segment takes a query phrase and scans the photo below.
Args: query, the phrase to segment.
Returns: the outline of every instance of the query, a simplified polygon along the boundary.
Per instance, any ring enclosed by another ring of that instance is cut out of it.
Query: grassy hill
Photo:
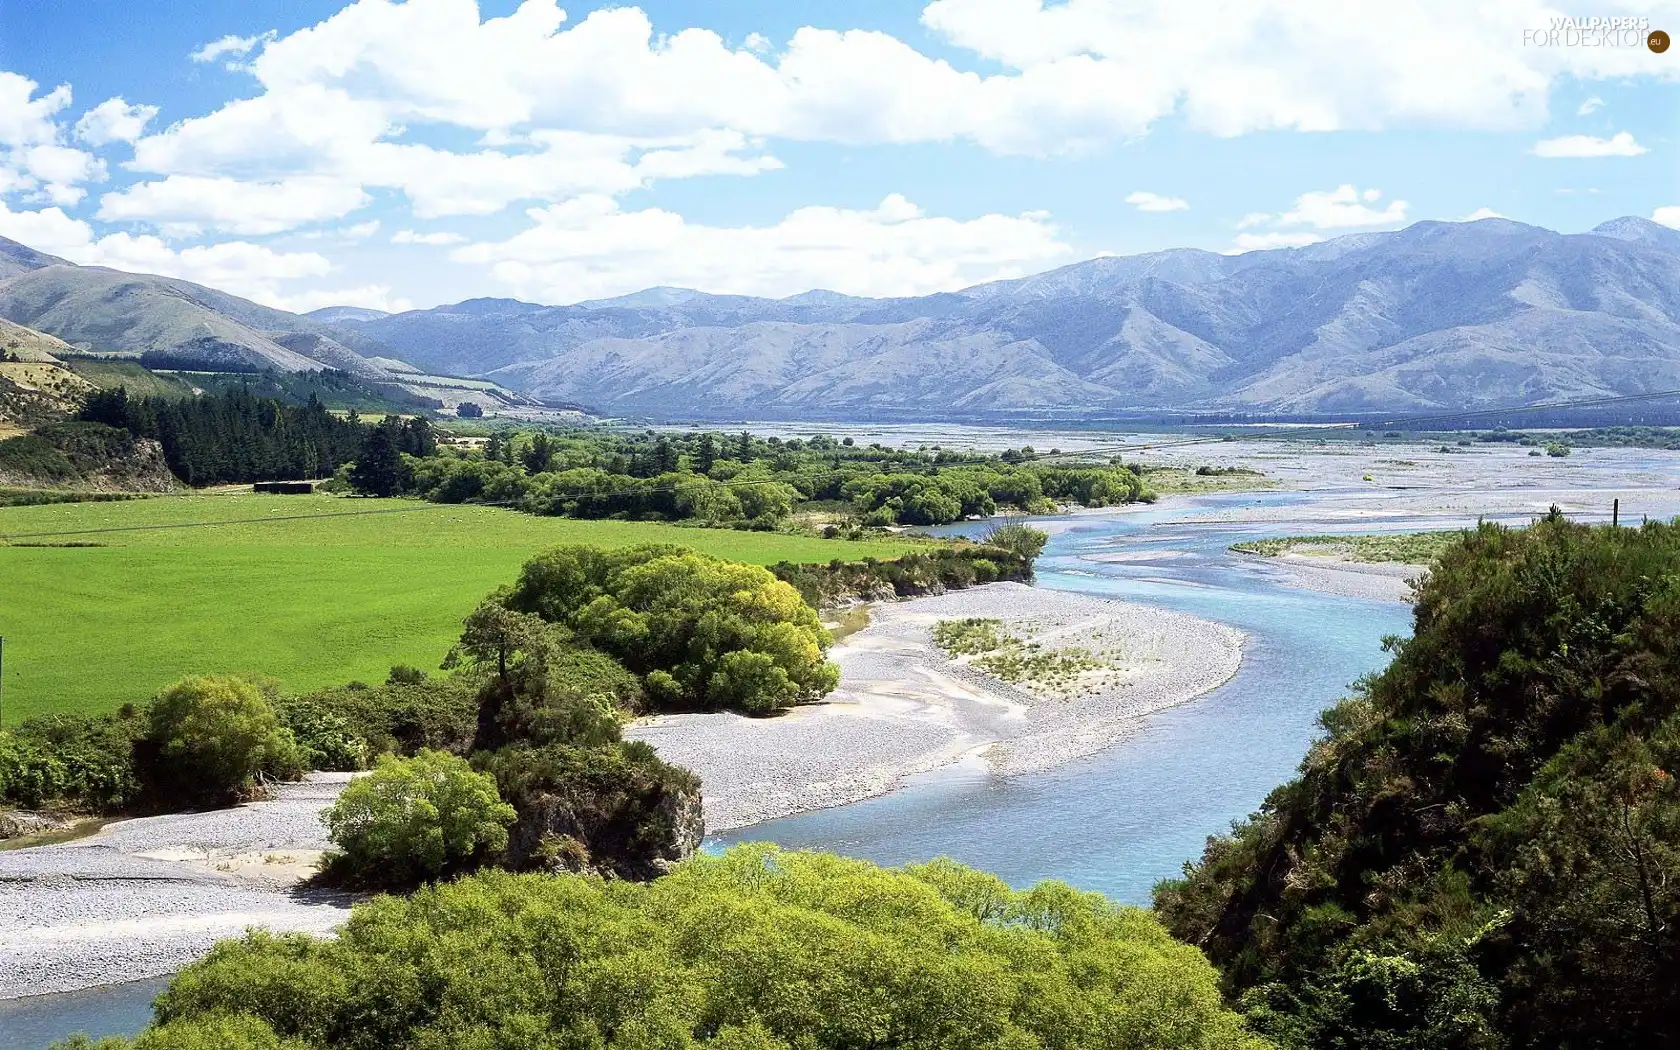
[[[645,523],[551,519],[495,508],[367,499],[203,494],[123,502],[0,508],[0,533],[12,546],[0,546],[0,632],[5,645],[5,723],[52,712],[98,713],[145,699],[169,681],[196,672],[251,671],[274,676],[291,688],[306,689],[354,680],[381,681],[394,662],[434,668],[459,633],[461,618],[489,591],[512,580],[529,554],[555,544],[585,542],[609,547],[649,542],[674,542],[726,558],[762,564],[896,555],[909,544],[861,543]],[[95,546],[36,546],[32,544],[99,544]]]

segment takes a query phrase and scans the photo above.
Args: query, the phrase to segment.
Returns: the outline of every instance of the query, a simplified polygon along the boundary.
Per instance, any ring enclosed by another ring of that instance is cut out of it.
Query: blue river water
[[[1317,713],[1345,695],[1353,682],[1386,663],[1380,640],[1410,629],[1408,606],[1339,597],[1288,586],[1264,560],[1231,554],[1228,545],[1248,538],[1348,530],[1346,520],[1317,522],[1307,493],[1243,493],[1203,497],[1145,510],[1047,520],[1054,533],[1038,564],[1038,586],[1137,601],[1221,621],[1248,633],[1241,668],[1232,680],[1189,704],[1152,715],[1138,733],[1110,749],[1046,772],[1004,780],[964,769],[919,776],[888,796],[750,827],[709,841],[712,848],[748,840],[772,840],[789,847],[827,849],[892,865],[944,855],[997,873],[1015,886],[1054,877],[1127,903],[1147,904],[1152,886],[1200,854],[1205,839],[1254,809],[1268,791],[1289,777],[1315,734]],[[73,1032],[101,1035],[133,1033],[149,1021],[149,1003],[166,982],[157,980],[0,1003],[0,1050],[37,1050]],[[1457,521],[1398,517],[1366,521],[1373,530],[1404,531],[1461,524]],[[1240,524],[1244,507],[1294,508],[1287,523]]]
[[[1150,716],[1141,732],[1110,749],[1043,773],[1006,779],[947,771],[919,777],[889,796],[749,827],[715,839],[713,845],[768,839],[789,847],[827,849],[891,865],[943,855],[996,873],[1017,887],[1051,877],[1133,904],[1147,904],[1155,882],[1179,873],[1184,862],[1199,855],[1207,835],[1225,830],[1291,775],[1315,734],[1317,713],[1345,695],[1353,682],[1386,663],[1381,639],[1410,630],[1410,610],[1403,604],[1331,596],[1286,585],[1262,559],[1231,554],[1230,543],[1269,536],[1347,529],[1347,522],[1315,524],[1308,505],[1285,526],[1207,521],[1209,516],[1247,506],[1294,506],[1311,499],[1300,493],[1247,493],[1208,497],[1144,511],[1061,520],[1037,566],[1039,586],[1143,602],[1221,621],[1247,632],[1243,663],[1233,680],[1188,704]],[[1399,519],[1371,523],[1391,530],[1426,527]]]

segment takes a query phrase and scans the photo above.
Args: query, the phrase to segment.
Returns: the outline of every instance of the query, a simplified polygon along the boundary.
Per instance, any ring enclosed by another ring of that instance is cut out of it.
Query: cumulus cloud
[[[1581,103],[1576,112],[1577,116],[1584,116],[1589,115],[1605,105],[1604,101],[1599,96],[1592,96]]]
[[[129,105],[121,96],[111,98],[83,114],[75,126],[76,137],[92,146],[98,147],[116,142],[133,142],[143,135],[146,126],[159,112],[158,107],[149,105]]]
[[[62,84],[37,98],[37,82],[11,72],[0,72],[0,192],[29,194],[30,199],[59,206],[72,206],[86,196],[82,183],[102,180],[108,175],[104,162],[90,153],[64,145],[57,115],[72,103],[71,87]]]
[[[103,195],[97,217],[106,221],[145,221],[178,235],[194,236],[207,229],[244,235],[273,234],[308,224],[340,218],[367,204],[370,197],[356,184],[333,179],[300,177],[263,183],[173,174],[162,180],[138,183],[122,191]]]
[[[450,253],[457,262],[489,265],[492,277],[520,297],[552,302],[572,302],[621,294],[655,285],[677,285],[724,293],[784,296],[819,287],[857,295],[923,294],[1026,273],[1066,259],[1071,254],[1044,213],[990,214],[967,220],[927,215],[901,195],[892,194],[871,211],[812,206],[795,210],[771,226],[721,227],[688,222],[680,215],[656,207],[626,212],[612,197],[592,195],[528,212],[533,225],[505,241],[467,244]]]
[[[1680,205],[1661,206],[1654,210],[1651,217],[1652,221],[1676,229],[1680,229]]]
[[[1405,221],[1409,206],[1405,200],[1393,200],[1380,210],[1371,206],[1383,196],[1380,191],[1373,189],[1358,191],[1352,184],[1344,184],[1330,191],[1310,191],[1299,196],[1292,208],[1270,221],[1276,226],[1308,225],[1318,229],[1338,229],[1400,224]]]
[[[1409,210],[1408,202],[1396,199],[1379,206],[1383,193],[1375,188],[1358,189],[1353,184],[1343,184],[1331,190],[1305,192],[1295,199],[1293,207],[1280,213],[1250,212],[1236,224],[1239,231],[1264,226],[1272,227],[1268,232],[1239,234],[1228,251],[1235,252],[1281,247],[1299,247],[1323,241],[1323,235],[1292,227],[1311,227],[1316,230],[1340,230],[1399,225],[1405,221]]]
[[[315,252],[282,252],[240,240],[175,250],[158,237],[117,232],[96,238],[91,225],[54,207],[31,211],[13,211],[0,201],[0,235],[80,264],[107,266],[115,269],[177,277],[272,305],[285,303],[284,283],[327,275],[333,268],[326,258]]]
[[[1130,204],[1145,212],[1163,212],[1189,209],[1189,203],[1183,198],[1165,196],[1146,191],[1135,191],[1124,198],[1125,203]]]
[[[1648,152],[1647,148],[1637,143],[1632,133],[1621,131],[1607,139],[1586,135],[1572,135],[1543,140],[1536,143],[1532,150],[1534,155],[1545,158],[1592,158],[1637,156]]]
[[[1459,220],[1461,222],[1473,222],[1488,218],[1503,219],[1508,217],[1488,207],[1484,206],[1477,209]]]
[[[56,114],[71,104],[72,94],[70,85],[62,84],[36,98],[37,82],[16,73],[0,71],[0,145],[14,147],[58,142],[59,136]]]
[[[390,241],[395,244],[414,244],[436,246],[445,246],[463,243],[467,238],[457,233],[440,231],[432,232],[422,232],[406,229],[394,232]]]

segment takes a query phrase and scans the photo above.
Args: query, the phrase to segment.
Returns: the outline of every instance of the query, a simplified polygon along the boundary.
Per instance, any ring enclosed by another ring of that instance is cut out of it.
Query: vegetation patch
[[[1224,973],[1225,986],[1256,1026],[1287,1047],[1498,1048],[1674,1046],[1674,988],[1680,984],[1680,706],[1680,526],[1652,523],[1637,529],[1573,525],[1555,512],[1524,530],[1487,524],[1460,534],[1441,551],[1417,596],[1412,637],[1391,642],[1394,661],[1321,719],[1324,735],[1308,752],[1295,779],[1273,791],[1257,814],[1209,842],[1200,861],[1156,890],[1156,909],[1176,935],[1203,948]]]
[[[1081,633],[1096,646],[1054,646],[1011,632],[1000,619],[967,618],[937,622],[932,631],[935,644],[963,664],[1036,695],[1059,697],[1096,692],[1120,677],[1124,655],[1121,645],[1100,628]]]
[[[1463,537],[1463,530],[1400,534],[1314,535],[1274,538],[1240,542],[1230,546],[1233,551],[1272,557],[1294,554],[1332,558],[1365,563],[1390,563],[1429,564],[1442,551]]]
[[[102,1049],[167,1048],[555,1047],[777,1050],[886,1046],[970,1050],[1040,1047],[1194,1050],[1259,1050],[1262,1046],[1221,1003],[1214,972],[1194,948],[1175,942],[1147,913],[1051,882],[1017,892],[996,878],[945,860],[894,870],[823,854],[782,852],[768,846],[739,846],[718,857],[695,857],[665,877],[643,884],[491,872],[359,905],[335,939],[256,932],[220,945],[176,977],[156,1003],[154,1026],[136,1040],[101,1044]]]

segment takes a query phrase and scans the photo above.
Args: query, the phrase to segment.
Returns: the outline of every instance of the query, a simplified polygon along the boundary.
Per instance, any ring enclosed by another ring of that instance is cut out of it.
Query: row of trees
[[[135,437],[159,440],[171,471],[188,485],[201,486],[226,483],[323,477],[362,454],[367,428],[356,419],[335,417],[313,396],[305,406],[289,405],[277,399],[256,397],[244,389],[188,398],[130,397],[125,387],[91,393],[80,414],[80,419],[126,430]]]
[[[863,525],[940,524],[1009,507],[1047,513],[1066,503],[1105,506],[1152,498],[1137,471],[1113,464],[1055,465],[1034,462],[1019,453],[1007,458],[982,453],[861,447],[824,437],[788,440],[707,433],[623,435],[600,430],[492,436],[481,453],[445,451],[434,457],[383,467],[380,477],[391,480],[377,487],[356,483],[365,492],[403,491],[441,502],[483,501],[514,504],[532,513],[590,518],[613,517],[775,525],[802,503],[839,506]]]

